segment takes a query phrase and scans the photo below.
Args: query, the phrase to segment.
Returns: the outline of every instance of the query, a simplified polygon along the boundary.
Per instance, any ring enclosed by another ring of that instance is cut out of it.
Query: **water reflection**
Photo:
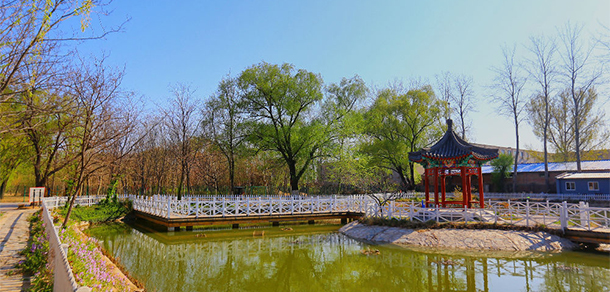
[[[610,291],[610,264],[608,255],[587,253],[537,254],[524,258],[502,257],[502,253],[494,257],[469,254],[444,254],[427,250],[414,251],[396,247],[372,246],[350,239],[338,233],[306,234],[270,237],[246,237],[217,239],[188,237],[173,239],[165,233],[157,233],[121,224],[114,224],[90,228],[89,233],[103,241],[103,246],[114,255],[135,276],[143,281],[148,291]],[[360,251],[367,248],[380,249],[380,255],[365,256]],[[316,233],[317,227],[301,227]]]

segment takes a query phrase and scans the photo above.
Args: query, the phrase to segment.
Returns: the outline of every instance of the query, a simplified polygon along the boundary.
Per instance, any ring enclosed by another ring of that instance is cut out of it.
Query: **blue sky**
[[[101,19],[106,26],[116,25],[127,17],[131,18],[122,33],[114,34],[101,41],[90,41],[78,46],[82,55],[109,55],[108,64],[125,68],[124,87],[144,97],[152,109],[154,104],[163,106],[170,96],[169,86],[178,83],[190,84],[202,100],[213,94],[221,78],[229,73],[236,75],[249,66],[264,61],[271,63],[292,63],[297,67],[321,74],[326,83],[337,82],[343,77],[361,76],[369,86],[382,87],[393,81],[421,77],[434,84],[434,76],[444,71],[472,76],[474,80],[478,111],[472,115],[474,142],[514,147],[514,131],[509,120],[498,116],[489,100],[493,72],[489,69],[502,63],[502,44],[517,44],[517,58],[527,55],[524,47],[529,37],[541,34],[552,35],[568,22],[585,25],[583,37],[587,38],[601,30],[601,24],[610,27],[610,1],[114,1],[109,8],[113,10],[111,16]],[[522,147],[542,148],[525,122],[522,128]]]

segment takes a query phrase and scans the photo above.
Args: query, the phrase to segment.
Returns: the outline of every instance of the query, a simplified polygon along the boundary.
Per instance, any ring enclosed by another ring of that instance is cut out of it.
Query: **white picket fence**
[[[292,215],[303,214],[317,214],[339,212],[364,212],[369,200],[365,195],[343,196],[309,197],[298,196],[294,197],[270,196],[265,197],[213,196],[187,196],[178,201],[176,196],[157,195],[148,197],[136,195],[131,195],[128,197],[132,202],[134,210],[169,219],[176,218],[192,218],[238,216]]]

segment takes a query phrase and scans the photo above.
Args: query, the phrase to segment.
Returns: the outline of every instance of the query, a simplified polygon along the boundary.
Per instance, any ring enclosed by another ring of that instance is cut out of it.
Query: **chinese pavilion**
[[[490,149],[472,145],[462,139],[456,135],[452,128],[452,119],[447,119],[447,130],[443,137],[435,144],[428,148],[424,148],[419,151],[409,153],[409,160],[421,164],[425,169],[424,179],[425,183],[425,202],[427,207],[431,204],[430,197],[430,183],[432,179],[434,194],[434,205],[444,207],[447,205],[461,205],[469,208],[474,204],[479,203],[481,208],[484,208],[483,177],[481,171],[481,165],[488,161],[498,157],[498,149]],[[450,201],[446,201],[446,189],[445,178],[454,175],[461,175],[462,189],[462,201]],[[479,201],[474,201],[472,197],[471,176],[478,176],[478,181]],[[440,202],[439,199],[439,183],[440,185]]]

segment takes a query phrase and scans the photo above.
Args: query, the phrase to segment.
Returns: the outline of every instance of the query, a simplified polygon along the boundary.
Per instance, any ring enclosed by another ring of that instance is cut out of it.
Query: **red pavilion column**
[[[445,207],[446,205],[446,169],[443,169],[443,173],[441,176],[441,198],[441,207]]]
[[[446,189],[445,178],[446,177],[445,175],[446,169],[442,169],[442,174],[440,175],[441,193],[441,198],[444,198],[445,196]],[[440,201],[438,195],[435,200],[437,205],[438,206],[442,207],[442,202]]]
[[[480,166],[478,166],[478,175],[479,191],[479,195],[480,207],[483,208],[484,208],[484,193],[483,188],[484,188],[483,184],[483,180],[482,171]]]
[[[439,203],[438,202],[438,185],[439,171],[438,167],[435,167],[435,185],[434,190],[435,204]]]
[[[463,206],[468,206],[468,201],[466,179],[466,171],[464,166],[461,166],[460,168],[460,172],[462,184],[462,196]]]
[[[472,206],[472,188],[471,186],[472,184],[470,170],[468,167],[467,172],[466,181],[468,201],[468,208],[471,208]]]
[[[425,181],[425,199],[426,205],[429,200],[429,176],[430,172],[429,169],[425,169],[425,173],[424,177]]]

